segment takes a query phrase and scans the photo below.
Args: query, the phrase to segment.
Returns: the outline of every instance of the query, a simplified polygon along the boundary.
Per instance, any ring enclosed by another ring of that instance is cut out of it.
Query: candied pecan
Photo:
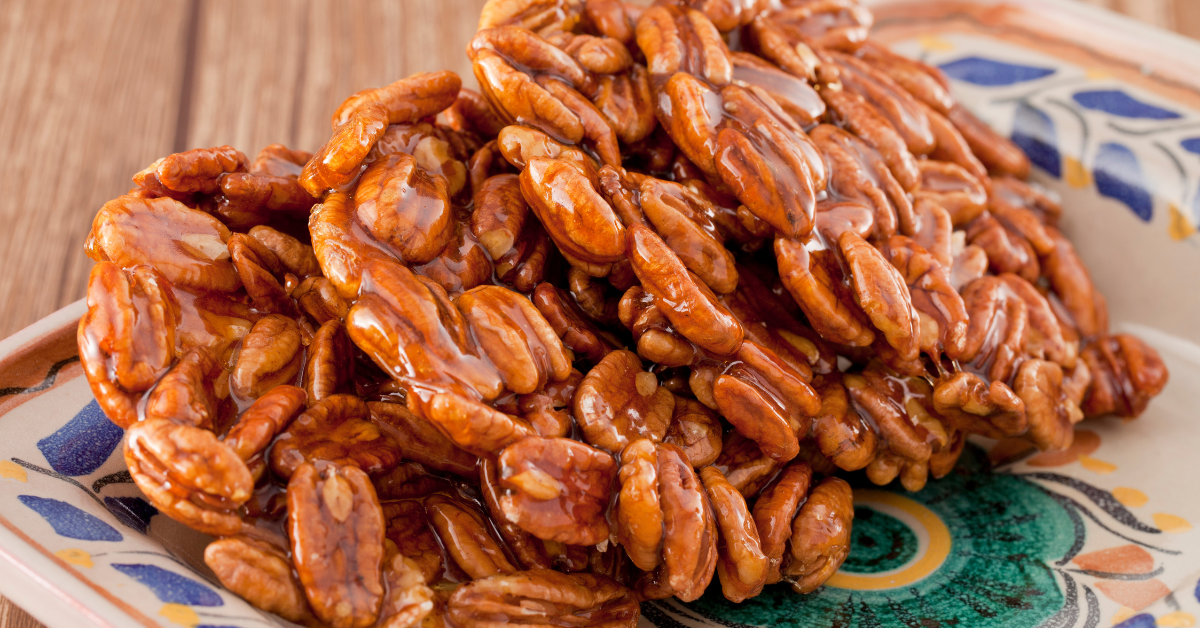
[[[670,422],[675,406],[675,398],[669,391],[660,386],[655,375],[642,370],[641,360],[632,352],[622,349],[609,353],[584,377],[574,398],[574,415],[588,443],[607,451],[619,453],[632,440],[647,438],[655,442],[662,440]]]
[[[792,535],[792,523],[799,507],[807,497],[813,474],[811,466],[807,462],[795,461],[783,469],[759,495],[753,506],[752,518],[759,537],[760,549],[767,562],[764,584],[775,584],[783,578],[780,570],[788,541]]]
[[[317,201],[310,193],[301,186],[295,177],[279,176],[257,173],[226,173],[219,177],[220,196],[214,211],[227,225],[236,228],[250,227],[268,222],[273,212],[280,212],[299,219],[307,218],[308,212]]]
[[[298,177],[303,167],[312,157],[312,153],[305,151],[290,149],[283,145],[276,143],[264,147],[258,154],[249,168],[249,172],[282,177]]]
[[[820,452],[839,468],[849,471],[859,470],[871,463],[875,456],[879,445],[879,439],[875,428],[852,407],[846,389],[842,384],[840,373],[832,373],[813,381],[813,385],[821,397],[821,411],[814,421],[812,430]]]
[[[770,13],[765,13],[756,17],[745,30],[747,45],[752,51],[776,64],[783,70],[805,81],[815,81],[817,67],[820,62],[816,54],[808,43],[804,42],[793,26],[776,21]]]
[[[628,253],[635,273],[647,292],[653,296],[656,306],[681,335],[705,349],[719,355],[731,355],[740,346],[743,338],[743,330],[740,324],[703,284],[695,279],[663,241],[647,227],[635,224],[628,228]]]
[[[991,179],[991,188],[989,198],[989,206],[1005,206],[1025,209],[1034,213],[1041,223],[1055,228],[1063,210],[1056,200],[1051,198],[1039,188],[1035,188],[1031,184],[1011,176],[1002,176]]]
[[[420,463],[410,461],[402,463],[386,475],[372,478],[377,494],[381,500],[409,500],[423,497],[439,492],[453,491],[456,487],[452,481],[432,474]],[[389,514],[385,508],[385,518]]]
[[[831,112],[843,121],[846,128],[878,151],[901,187],[908,191],[915,190],[920,181],[917,161],[907,147],[901,137],[885,118],[860,95],[834,86],[828,86],[819,92]]]
[[[958,373],[939,382],[934,390],[933,401],[936,412],[957,428],[966,432],[979,434],[991,438],[1000,439],[1025,433],[1028,425],[1025,403],[1002,381],[993,381],[989,384],[973,373]]]
[[[452,209],[446,178],[432,175],[416,164],[414,157],[404,153],[392,153],[370,165],[363,174],[354,195],[356,214],[369,231],[407,263],[424,263],[430,261],[442,251],[454,236]]]
[[[309,404],[314,404],[330,396],[339,392],[353,380],[354,370],[354,360],[353,347],[342,323],[334,318],[322,325],[314,335],[307,351],[303,381]]]
[[[537,285],[532,297],[533,303],[562,340],[564,345],[575,353],[577,358],[584,359],[594,364],[616,348],[619,343],[611,335],[595,326],[578,308],[574,301],[561,290],[548,283]]]
[[[819,95],[805,80],[789,74],[760,57],[744,52],[732,52],[734,82],[739,84],[752,85],[762,89],[789,115],[802,127],[809,127],[816,123],[825,111],[825,106]],[[789,66],[802,65],[806,62],[789,60]],[[762,19],[755,19],[751,29],[757,29]]]
[[[949,213],[954,227],[961,227],[969,224],[981,215],[988,204],[988,194],[983,182],[970,172],[958,164],[943,161],[921,160],[918,165],[921,177],[918,188],[913,191],[914,202],[919,202],[926,199],[934,201]]]
[[[649,222],[686,267],[697,275],[714,291],[720,293],[730,293],[737,287],[737,272],[732,254],[722,244],[720,234],[709,216],[715,213],[711,202],[679,184],[648,177],[642,181],[638,194],[641,208]]]
[[[576,0],[488,0],[481,9],[479,25],[479,29],[508,25],[516,25],[543,34],[573,30],[581,16],[581,3]]]
[[[735,603],[759,595],[769,573],[769,560],[760,547],[760,540],[755,520],[751,516],[744,497],[732,486],[716,467],[709,466],[701,469],[699,473],[714,513],[719,534],[717,572],[725,597]]]
[[[967,363],[973,363],[986,373],[992,381],[1007,382],[1015,370],[1016,362],[1023,354],[1029,321],[1028,308],[1023,299],[1003,279],[987,276],[973,281],[963,289],[962,295],[969,317],[966,341],[960,359]]]
[[[470,222],[472,233],[487,250],[494,260],[510,250],[522,230],[529,207],[522,196],[518,177],[513,174],[501,174],[489,178],[474,193],[474,207]]]
[[[393,124],[412,122],[433,115],[451,106],[458,96],[461,86],[461,79],[451,71],[423,72],[399,80],[384,87],[362,90],[350,96],[338,108],[332,116],[332,127],[336,129],[348,122],[357,111],[372,105],[380,106],[386,111],[388,123]]]
[[[332,320],[341,320],[345,318],[349,309],[349,305],[338,293],[333,283],[324,277],[310,277],[300,283],[291,293],[300,309],[318,324],[323,324]]]
[[[401,448],[395,437],[370,420],[370,412],[365,402],[351,395],[332,395],[316,403],[302,414],[282,433],[271,451],[270,460],[273,471],[282,478],[291,478],[302,464],[328,462],[343,466],[355,466],[373,475],[386,474],[400,462]]]
[[[647,67],[653,77],[665,79],[677,73],[683,73],[701,78],[710,84],[719,87],[728,84],[732,78],[732,63],[729,52],[718,30],[705,14],[690,8],[656,5],[646,10],[637,22],[636,37],[638,46],[647,58]]]
[[[582,172],[569,161],[543,158],[536,158],[529,161],[520,178],[521,190],[526,200],[560,250],[570,258],[601,265],[617,261],[625,253],[625,229],[612,209]]]
[[[859,57],[885,73],[915,98],[943,116],[956,104],[950,92],[949,82],[940,69],[917,60],[894,53],[885,46],[869,40],[859,50]]]
[[[268,226],[263,225],[250,228],[248,235],[272,253],[273,253],[281,266],[281,270],[273,272],[280,275],[284,271],[289,272],[302,279],[320,275],[321,271],[312,247],[304,244],[295,238]]]
[[[1087,344],[1081,353],[1082,360],[1092,375],[1092,385],[1088,387],[1082,406],[1085,415],[1091,417],[1109,414],[1129,418],[1137,417],[1144,411],[1150,399],[1162,391],[1168,380],[1168,374],[1165,364],[1155,349],[1136,337],[1128,334],[1104,335]]]
[[[241,287],[241,281],[230,259],[227,244],[231,232],[216,219],[201,211],[192,209],[170,198],[145,199],[132,196],[123,196],[106,203],[96,215],[88,239],[87,247],[89,256],[96,261],[109,261],[126,270],[144,264],[156,268],[175,288],[191,288],[203,291],[232,292]]]
[[[336,628],[363,628],[375,624],[385,592],[382,581],[383,545],[385,523],[381,507],[369,477],[359,468],[328,463],[319,467],[306,463],[296,468],[287,488],[289,533],[296,570],[312,609],[320,620]]]
[[[134,182],[142,188],[159,195],[185,200],[193,194],[215,194],[218,190],[218,181],[222,174],[246,172],[250,162],[244,154],[229,145],[206,149],[195,149],[173,154],[158,160],[134,176]]]
[[[730,482],[746,497],[754,496],[764,486],[769,482],[783,464],[764,454],[756,443],[735,430],[731,430],[725,437],[721,453],[714,464]]]
[[[820,336],[834,343],[858,347],[871,345],[875,339],[875,334],[868,319],[854,303],[852,294],[843,278],[842,271],[832,252],[825,250],[809,251],[802,243],[780,238],[775,240],[774,248],[783,284],[805,313],[810,323]]]
[[[579,309],[594,321],[603,324],[609,324],[615,322],[618,318],[617,314],[619,299],[613,297],[603,284],[580,269],[573,267],[568,270],[567,283],[570,293]]]
[[[256,322],[244,339],[238,352],[230,377],[230,390],[241,399],[254,399],[278,385],[295,383],[304,363],[304,351],[301,328],[293,319],[273,313]]]
[[[903,276],[873,247],[852,231],[846,231],[839,237],[839,246],[848,268],[856,302],[887,341],[899,354],[901,358],[910,360],[916,358],[919,349],[920,335],[918,316]]]
[[[1069,315],[1070,322],[1077,328],[1079,334],[1085,338],[1107,333],[1108,323],[1107,311],[1102,298],[1093,283],[1090,274],[1070,242],[1056,229],[1048,227],[1047,231],[1056,246],[1042,261],[1041,268],[1053,292]]]
[[[499,472],[495,461],[486,458],[481,460],[479,467],[480,489],[495,528],[522,569],[533,569],[537,568],[548,569],[553,567],[553,563],[542,540],[534,536],[506,518],[499,502],[505,491],[499,484]]]
[[[655,598],[664,593],[675,596],[682,601],[693,601],[701,595],[711,581],[716,567],[718,535],[714,512],[700,481],[691,467],[685,454],[673,445],[663,443],[657,445],[657,491],[662,514],[662,559],[655,571],[643,575],[638,585],[643,593]]]
[[[453,104],[441,113],[448,127],[460,133],[473,133],[485,138],[494,138],[504,126],[503,121],[494,113],[484,97],[479,93],[468,88],[461,88],[456,99]]]
[[[457,446],[477,456],[492,456],[505,447],[535,433],[531,425],[522,419],[505,413],[468,398],[452,393],[435,393],[428,399],[422,399],[419,392],[409,395],[409,405],[419,415],[427,419],[444,435]]]
[[[370,260],[363,269],[362,294],[347,315],[346,325],[352,340],[394,378],[406,378],[430,385],[440,384],[477,393],[487,400],[494,399],[504,387],[497,369],[481,356],[463,317],[440,286],[422,279],[398,264]]]
[[[1070,446],[1073,439],[1073,425],[1084,417],[1078,405],[1067,396],[1063,388],[1063,370],[1057,363],[1031,359],[1023,363],[1017,372],[1012,389],[1024,403],[1028,422],[1028,430],[1025,437],[1041,450],[1063,450]]]
[[[230,236],[228,241],[229,253],[235,267],[256,307],[262,311],[289,314],[294,312],[294,306],[287,292],[275,275],[282,275],[282,266],[276,256],[258,241],[244,234],[236,233]]]
[[[247,463],[252,463],[267,450],[275,436],[284,430],[304,410],[306,397],[304,390],[293,386],[281,385],[258,397],[238,418],[224,437],[224,444]],[[252,464],[252,472],[258,468],[258,464]]]
[[[259,609],[276,614],[292,622],[305,622],[313,619],[302,587],[292,572],[292,563],[285,549],[265,540],[243,535],[217,539],[204,549],[204,561],[213,571],[223,586],[245,599]]]
[[[851,487],[843,479],[830,477],[823,480],[813,489],[793,522],[788,559],[782,567],[783,578],[792,584],[792,589],[801,594],[810,593],[820,586],[841,567],[849,552],[851,525],[854,515]]]
[[[624,547],[632,563],[642,570],[654,569],[661,561],[661,552],[663,536],[662,513],[658,489],[659,483],[656,445],[648,439],[633,441],[621,454],[622,464],[619,471],[620,491],[614,517],[618,542]]]
[[[585,71],[601,75],[606,74],[613,75],[628,71],[633,65],[633,59],[627,47],[618,40],[601,36],[599,37],[583,34],[579,34],[572,37],[563,48],[565,52],[572,56]]]
[[[474,507],[445,495],[436,494],[425,498],[424,502],[430,523],[452,560],[472,579],[476,579],[498,574],[508,574],[517,571],[507,558],[502,547],[490,534],[485,518]]]
[[[451,624],[463,628],[486,628],[503,625],[523,625],[552,627],[593,626],[600,628],[635,628],[641,613],[636,597],[626,588],[607,578],[586,573],[564,574],[542,568],[506,575],[499,575],[473,581],[458,588],[448,600],[447,618]]]
[[[386,522],[385,536],[387,540],[395,544],[398,552],[414,562],[428,583],[437,584],[446,577],[449,565],[446,565],[441,543],[429,524],[428,516],[422,500],[416,499],[403,499],[398,501],[388,501],[381,504]]]
[[[136,405],[142,392],[151,388],[170,365],[175,355],[176,329],[179,319],[179,306],[166,279],[151,267],[137,266],[128,274],[110,262],[102,262],[93,267],[88,282],[88,311],[80,321],[77,335],[84,372],[94,394],[107,416],[124,429],[138,420]]]
[[[714,380],[713,395],[718,408],[726,418],[739,432],[758,443],[762,453],[783,462],[796,456],[799,438],[807,434],[809,427],[808,417],[814,416],[820,409],[820,399],[800,375],[770,350],[748,339],[740,347],[735,357],[738,362]]]
[[[232,535],[238,533],[243,524],[237,512],[238,507],[250,499],[253,488],[253,478],[245,463],[210,431],[189,425],[175,423],[166,419],[150,419],[132,425],[126,432],[124,458],[134,482],[159,511],[201,532],[216,535]]]
[[[715,159],[717,143],[717,125],[722,122],[723,113],[720,107],[721,98],[719,93],[700,79],[685,72],[678,72],[669,77],[657,93],[656,114],[662,127],[686,159],[713,180],[719,180]]]
[[[371,260],[395,261],[395,257],[388,248],[362,235],[362,229],[355,216],[355,208],[347,194],[335,193],[327,196],[322,204],[315,206],[309,221],[309,230],[312,237],[314,253],[326,278],[332,283],[341,298],[350,301],[357,297],[361,286],[363,267]]]
[[[532,436],[506,447],[498,456],[498,484],[508,490],[497,500],[506,519],[539,538],[572,545],[593,545],[608,538],[609,528],[604,514],[609,502],[610,488],[617,471],[617,465],[611,455],[569,439]]]
[[[1011,141],[996,132],[979,119],[961,104],[956,104],[947,112],[947,117],[966,140],[972,152],[993,174],[1008,175],[1023,179],[1028,176],[1031,165],[1029,159],[1022,150]]]
[[[1036,287],[1021,277],[1011,274],[1000,275],[1000,279],[1025,302],[1028,318],[1024,348],[1025,353],[1036,358],[1044,358],[1067,368],[1074,367],[1077,349],[1076,343],[1067,344],[1063,331],[1049,301],[1040,293]]]
[[[951,216],[940,204],[929,198],[922,198],[913,203],[915,230],[912,238],[928,252],[952,278],[955,258],[955,238]],[[963,246],[964,242],[959,242],[959,249]],[[984,259],[984,269],[986,269],[986,259]]]
[[[423,625],[423,621],[434,610],[434,591],[428,587],[419,565],[399,552],[392,552],[385,557],[382,578],[387,592],[382,602],[377,626],[381,628],[414,628]]]
[[[986,252],[980,247],[973,245],[962,246],[961,241],[951,250],[957,249],[951,268],[951,282],[954,287],[961,292],[964,287],[985,274],[988,268],[988,258]],[[955,232],[959,235],[963,235],[963,232]]]
[[[604,36],[612,38],[626,44],[633,43],[636,23],[635,14],[630,11],[631,7],[621,0],[584,0],[583,13],[589,24]]]
[[[327,191],[346,192],[362,172],[365,161],[377,142],[387,130],[390,114],[382,104],[366,103],[360,107],[356,108],[347,120],[336,128],[330,140],[322,146],[305,166],[298,179],[301,186],[315,197],[322,197]]]
[[[829,190],[842,198],[864,202],[873,208],[874,233],[881,237],[893,236],[897,230],[907,235],[913,233],[915,228],[912,204],[878,152],[868,144],[839,128],[831,125],[823,124],[811,130],[811,137],[829,164]]]
[[[645,67],[640,64],[633,64],[629,71],[615,75],[605,75],[598,78],[596,92],[593,101],[596,107],[619,139],[626,144],[637,144],[650,137],[657,127],[654,102],[652,96],[649,73]]]
[[[438,256],[428,263],[412,267],[414,272],[437,283],[451,294],[457,295],[492,280],[493,265],[486,252],[470,233],[465,222],[457,221],[452,228],[452,239]]]
[[[536,220],[527,220],[524,228],[514,245],[505,255],[495,260],[494,268],[495,276],[501,281],[511,284],[516,291],[524,293],[532,292],[545,276],[547,264],[551,261],[552,243],[541,223]]]
[[[945,116],[926,105],[922,104],[922,108],[929,121],[931,130],[937,145],[928,157],[932,160],[956,164],[981,181],[988,177],[987,169],[972,152],[966,140],[954,125]]]
[[[916,155],[928,155],[935,147],[935,139],[924,110],[912,96],[881,70],[854,56],[828,51],[823,58],[832,60],[838,67],[843,87],[860,95],[883,115],[904,141],[910,152]]]
[[[161,419],[211,430],[219,423],[219,402],[214,385],[221,368],[217,356],[205,346],[193,348],[183,355],[159,381],[147,396],[143,412],[145,419]]]
[[[463,160],[469,157],[468,149],[462,136],[449,129],[424,122],[390,125],[377,142],[366,160],[372,162],[394,153],[403,153],[412,155],[417,165],[431,175],[440,175],[446,178],[450,197],[457,197],[467,184],[467,167]]]
[[[661,441],[678,446],[683,451],[694,468],[700,468],[715,462],[721,453],[723,430],[717,415],[701,403],[684,397],[675,397],[675,407],[671,423]]]
[[[920,349],[938,362],[943,354],[951,360],[959,359],[965,349],[968,329],[968,314],[962,298],[950,282],[949,272],[928,251],[911,239],[904,236],[892,236],[883,247],[883,254],[900,273],[909,289],[913,305],[918,314]]]
[[[785,9],[768,14],[769,19],[775,20],[791,25],[801,40],[808,41],[819,47],[854,53],[866,39],[874,20],[870,11],[854,0],[790,0],[784,3]]]
[[[533,392],[550,381],[561,381],[570,374],[572,358],[551,327],[528,299],[507,289],[495,286],[479,286],[459,296],[456,303],[482,349],[496,366],[507,388],[519,394]]]
[[[510,164],[523,171],[531,160],[538,158],[556,159],[574,164],[594,183],[596,182],[596,163],[580,148],[561,143],[540,130],[520,125],[510,125],[501,130],[497,139],[498,149]]]

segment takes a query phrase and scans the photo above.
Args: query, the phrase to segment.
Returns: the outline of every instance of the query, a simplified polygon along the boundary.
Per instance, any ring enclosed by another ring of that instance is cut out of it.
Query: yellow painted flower
[[[1114,498],[1124,506],[1135,508],[1145,505],[1148,501],[1148,497],[1142,492],[1136,489],[1128,487],[1116,487],[1111,492]]]
[[[1177,241],[1185,239],[1189,237],[1197,231],[1196,227],[1191,224],[1175,204],[1171,203],[1169,206],[1169,220],[1168,231],[1171,238]]]
[[[188,606],[174,603],[168,603],[163,606],[158,614],[172,622],[186,627],[191,628],[200,624],[200,619],[196,612]]]
[[[1186,532],[1192,529],[1192,525],[1186,520],[1178,516],[1166,513],[1155,513],[1152,517],[1157,527],[1165,532],[1174,533],[1181,533]]]
[[[1071,156],[1066,156],[1064,164],[1064,181],[1073,188],[1080,189],[1089,187],[1092,182],[1091,174],[1081,161]]]
[[[13,479],[22,482],[27,482],[27,473],[24,468],[11,461],[0,461],[0,478]]]
[[[1117,466],[1113,464],[1085,455],[1079,457],[1080,464],[1086,469],[1095,473],[1102,474],[1109,474],[1117,470]]]
[[[1189,613],[1181,611],[1177,611],[1158,618],[1156,621],[1156,625],[1161,628],[1191,628],[1196,625],[1195,617]]]
[[[56,552],[55,555],[68,563],[87,568],[91,568],[94,564],[89,553],[83,550],[77,549],[64,549]]]

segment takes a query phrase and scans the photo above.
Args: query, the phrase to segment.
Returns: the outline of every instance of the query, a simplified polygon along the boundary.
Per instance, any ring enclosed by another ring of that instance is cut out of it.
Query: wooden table
[[[103,203],[133,187],[129,177],[160,156],[188,148],[231,144],[252,156],[263,146],[276,142],[312,151],[330,135],[329,117],[344,97],[360,89],[382,85],[414,72],[447,68],[458,72],[468,85],[475,85],[464,52],[484,0],[41,0],[0,0],[0,225],[0,337],[6,337],[47,314],[84,296],[90,262],[82,248],[92,217]],[[1200,3],[1195,0],[1084,0],[1124,11],[1149,21],[1200,37]],[[0,628],[28,628],[40,625],[10,602],[0,599]]]

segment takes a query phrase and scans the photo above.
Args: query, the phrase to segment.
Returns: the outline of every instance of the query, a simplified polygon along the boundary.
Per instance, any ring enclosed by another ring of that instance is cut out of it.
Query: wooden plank
[[[464,50],[476,30],[477,16],[485,0],[406,0],[402,2],[383,3],[366,0],[312,0],[309,9],[304,78],[300,86],[296,139],[298,147],[313,150],[330,136],[330,116],[345,97],[361,89],[380,86],[416,72],[449,69],[458,73],[470,87],[476,85]]]
[[[0,627],[7,628],[45,628],[42,624],[9,600],[0,598]]]
[[[92,264],[83,253],[83,242],[94,214],[104,202],[132,187],[129,176],[171,149],[179,106],[178,97],[188,3],[150,0],[95,2],[88,0],[45,0],[0,3],[0,100],[0,225],[0,262],[0,338],[8,335],[84,295],[87,274]]]
[[[1200,39],[1200,3],[1193,0],[1176,0],[1175,5],[1175,25],[1177,30],[1181,33],[1190,37]]]

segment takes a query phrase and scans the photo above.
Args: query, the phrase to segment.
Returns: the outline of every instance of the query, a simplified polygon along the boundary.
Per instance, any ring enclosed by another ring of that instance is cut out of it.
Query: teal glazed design
[[[901,567],[913,560],[918,548],[918,539],[911,529],[901,520],[893,516],[866,506],[855,507],[855,516],[851,537],[851,545],[855,550],[844,563],[842,569],[854,573],[878,573],[890,571]]]

